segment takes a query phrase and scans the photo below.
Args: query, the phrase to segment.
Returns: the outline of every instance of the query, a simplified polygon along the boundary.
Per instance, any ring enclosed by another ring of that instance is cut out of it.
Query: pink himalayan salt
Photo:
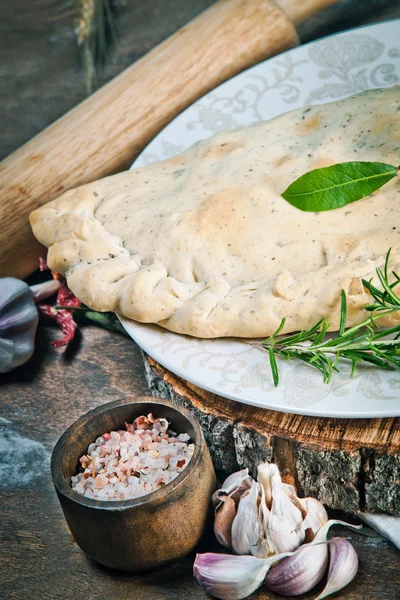
[[[87,453],[79,459],[82,471],[71,477],[72,489],[86,497],[101,500],[126,500],[140,497],[159,489],[174,479],[187,466],[194,451],[194,444],[189,443],[191,437],[186,433],[178,435],[168,429],[167,419],[155,419],[151,413],[146,417],[141,415],[131,424],[126,424],[126,430],[119,430],[104,434],[88,447]]]

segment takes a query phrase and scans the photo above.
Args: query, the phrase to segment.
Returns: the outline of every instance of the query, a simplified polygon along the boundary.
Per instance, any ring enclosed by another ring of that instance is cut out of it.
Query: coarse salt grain
[[[89,498],[104,500],[126,500],[140,497],[159,489],[174,479],[188,464],[194,452],[194,444],[190,443],[190,436],[186,433],[178,434],[168,429],[168,421],[162,418],[154,419],[153,414],[146,416],[140,416],[131,424],[126,423],[126,430],[119,430],[104,434],[88,447],[87,453],[79,459],[82,471],[71,477],[72,489]]]

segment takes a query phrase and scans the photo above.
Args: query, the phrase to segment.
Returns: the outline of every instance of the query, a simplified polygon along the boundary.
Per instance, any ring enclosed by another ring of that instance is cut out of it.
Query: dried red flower
[[[56,348],[65,346],[74,339],[75,334],[77,330],[77,325],[71,311],[61,309],[57,309],[47,304],[37,304],[38,312],[41,319],[51,319],[55,321],[65,336],[59,340],[52,341],[52,346]],[[60,281],[60,288],[57,295],[57,304],[62,306],[75,307],[80,307],[81,303],[75,296],[68,287],[65,277],[53,271],[52,272],[53,279]],[[40,257],[39,260],[39,267],[40,271],[50,270],[46,260]]]
[[[55,321],[64,335],[64,337],[58,340],[54,340],[52,343],[53,347],[57,348],[65,346],[74,339],[75,333],[77,329],[77,325],[74,320],[73,315],[69,310],[57,309],[49,305],[37,305],[40,318],[49,318]]]
[[[57,304],[59,305],[73,307],[78,307],[82,304],[71,291],[68,287],[67,283],[65,278],[60,276],[61,287],[58,292],[57,299]]]

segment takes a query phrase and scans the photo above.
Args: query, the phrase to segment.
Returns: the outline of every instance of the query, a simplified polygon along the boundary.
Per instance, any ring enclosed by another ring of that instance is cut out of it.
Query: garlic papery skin
[[[243,556],[209,553],[197,555],[194,565],[194,575],[198,581],[207,592],[213,596],[222,600],[241,600],[254,592],[263,582],[270,566],[268,560],[259,559],[252,556]]]
[[[302,528],[305,533],[307,529],[311,529],[314,535],[318,532],[321,527],[327,522],[329,518],[327,513],[322,503],[312,497],[308,497],[303,499],[299,499],[300,504],[302,505],[306,512],[306,515],[303,522]]]
[[[214,508],[218,508],[220,501],[220,495],[231,495],[237,506],[242,495],[246,490],[250,489],[253,481],[252,477],[248,473],[248,468],[232,474],[224,481],[220,489],[215,492],[212,497],[212,500]]]
[[[221,489],[225,492],[229,494],[233,489],[244,486],[246,490],[247,489],[251,488],[252,478],[249,473],[247,468],[240,471],[233,473],[226,478],[222,484]]]
[[[298,552],[298,550],[294,553],[283,553],[279,555],[263,559],[256,558],[252,556],[245,556],[211,553],[197,554],[194,566],[194,575],[202,587],[211,595],[222,600],[241,600],[254,592],[263,582],[269,570],[274,563]]]
[[[206,591],[213,596],[222,600],[241,600],[254,592],[264,580],[271,566],[278,562],[303,551],[304,547],[298,549],[294,552],[287,552],[267,558],[262,559],[251,556],[212,553],[198,554],[194,564],[194,576]],[[314,540],[307,547],[313,546],[317,544]],[[321,544],[326,547],[326,543]]]
[[[253,481],[251,489],[243,494],[240,500],[236,516],[233,522],[231,532],[232,548],[236,554],[245,555],[251,554],[251,547],[257,545],[260,537],[260,524],[258,500],[260,487],[256,481]]]
[[[312,543],[313,544],[323,543],[323,542],[327,541],[327,535],[330,528],[334,525],[342,525],[348,527],[352,529],[359,530],[364,527],[361,525],[355,525],[339,520],[328,520],[321,528],[317,533]]]
[[[310,543],[304,544],[294,552],[289,554],[290,558],[287,558],[272,568],[266,579],[267,586],[273,591],[285,596],[295,596],[306,592],[316,585],[322,577],[326,569],[328,560],[328,545],[334,544],[338,544],[340,538],[327,541],[327,537],[330,527],[337,524],[356,529],[362,528],[362,526],[357,526],[338,520],[329,520],[320,528],[315,537]],[[334,580],[332,584],[332,590],[328,593],[333,593]],[[348,584],[344,583],[341,588]],[[322,595],[318,600],[322,600]],[[353,575],[349,581],[355,576]]]
[[[301,502],[302,499],[298,498],[296,492],[295,488],[291,485],[285,483],[281,483],[285,491],[289,498],[296,507],[301,511],[303,518],[306,516],[306,509],[302,503]]]
[[[329,549],[330,560],[327,584],[322,592],[315,600],[321,600],[347,586],[354,578],[358,569],[358,557],[356,551],[349,541],[342,539],[336,539],[334,538],[330,540]]]
[[[266,558],[276,553],[270,546],[266,537],[266,532],[269,519],[270,512],[266,505],[264,488],[261,484],[260,487],[261,496],[259,499],[259,510],[258,514],[259,524],[259,537],[257,544],[250,547],[250,551],[252,555],[258,558]]]
[[[219,543],[228,548],[232,548],[231,530],[233,521],[236,516],[236,505],[233,499],[229,496],[220,496],[220,504],[216,511],[214,522],[214,533]]]
[[[265,502],[268,509],[270,510],[272,505],[272,485],[271,481],[273,476],[277,474],[280,478],[278,467],[274,464],[265,462],[265,463],[260,464],[258,468],[257,479],[261,486],[263,487],[265,495]]]
[[[282,483],[277,467],[270,480],[272,495],[272,503],[266,530],[266,537],[271,548],[276,554],[293,551],[304,541],[305,533],[302,528],[303,520],[302,512],[290,499]]]
[[[296,554],[285,559],[278,564],[273,566],[267,574],[265,582],[269,589],[280,595],[287,596],[297,596],[311,590],[322,578],[326,570],[328,563],[328,551],[327,544],[321,544],[319,545],[307,545],[300,549]]]
[[[61,285],[59,280],[54,279],[37,284],[30,286],[31,291],[33,296],[33,299],[36,304],[43,300],[48,298],[57,293]]]

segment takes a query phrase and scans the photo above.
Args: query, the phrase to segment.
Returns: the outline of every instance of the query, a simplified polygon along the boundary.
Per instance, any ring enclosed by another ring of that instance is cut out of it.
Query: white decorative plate
[[[305,105],[323,103],[355,94],[368,89],[393,86],[400,83],[400,19],[353,30],[316,41],[277,56],[240,74],[200,99],[168,125],[150,144],[134,163],[135,168],[176,155],[200,139],[208,137],[222,130],[249,125]],[[281,383],[277,389],[273,385],[268,358],[265,353],[243,341],[229,339],[201,340],[168,332],[156,326],[139,324],[122,318],[122,323],[129,334],[147,353],[175,374],[207,390],[237,401],[275,410],[307,415],[348,418],[400,416],[400,373],[368,368],[358,368],[354,379],[349,379],[345,373],[335,376],[329,385],[324,384],[318,371],[294,361],[288,362],[279,360]]]

